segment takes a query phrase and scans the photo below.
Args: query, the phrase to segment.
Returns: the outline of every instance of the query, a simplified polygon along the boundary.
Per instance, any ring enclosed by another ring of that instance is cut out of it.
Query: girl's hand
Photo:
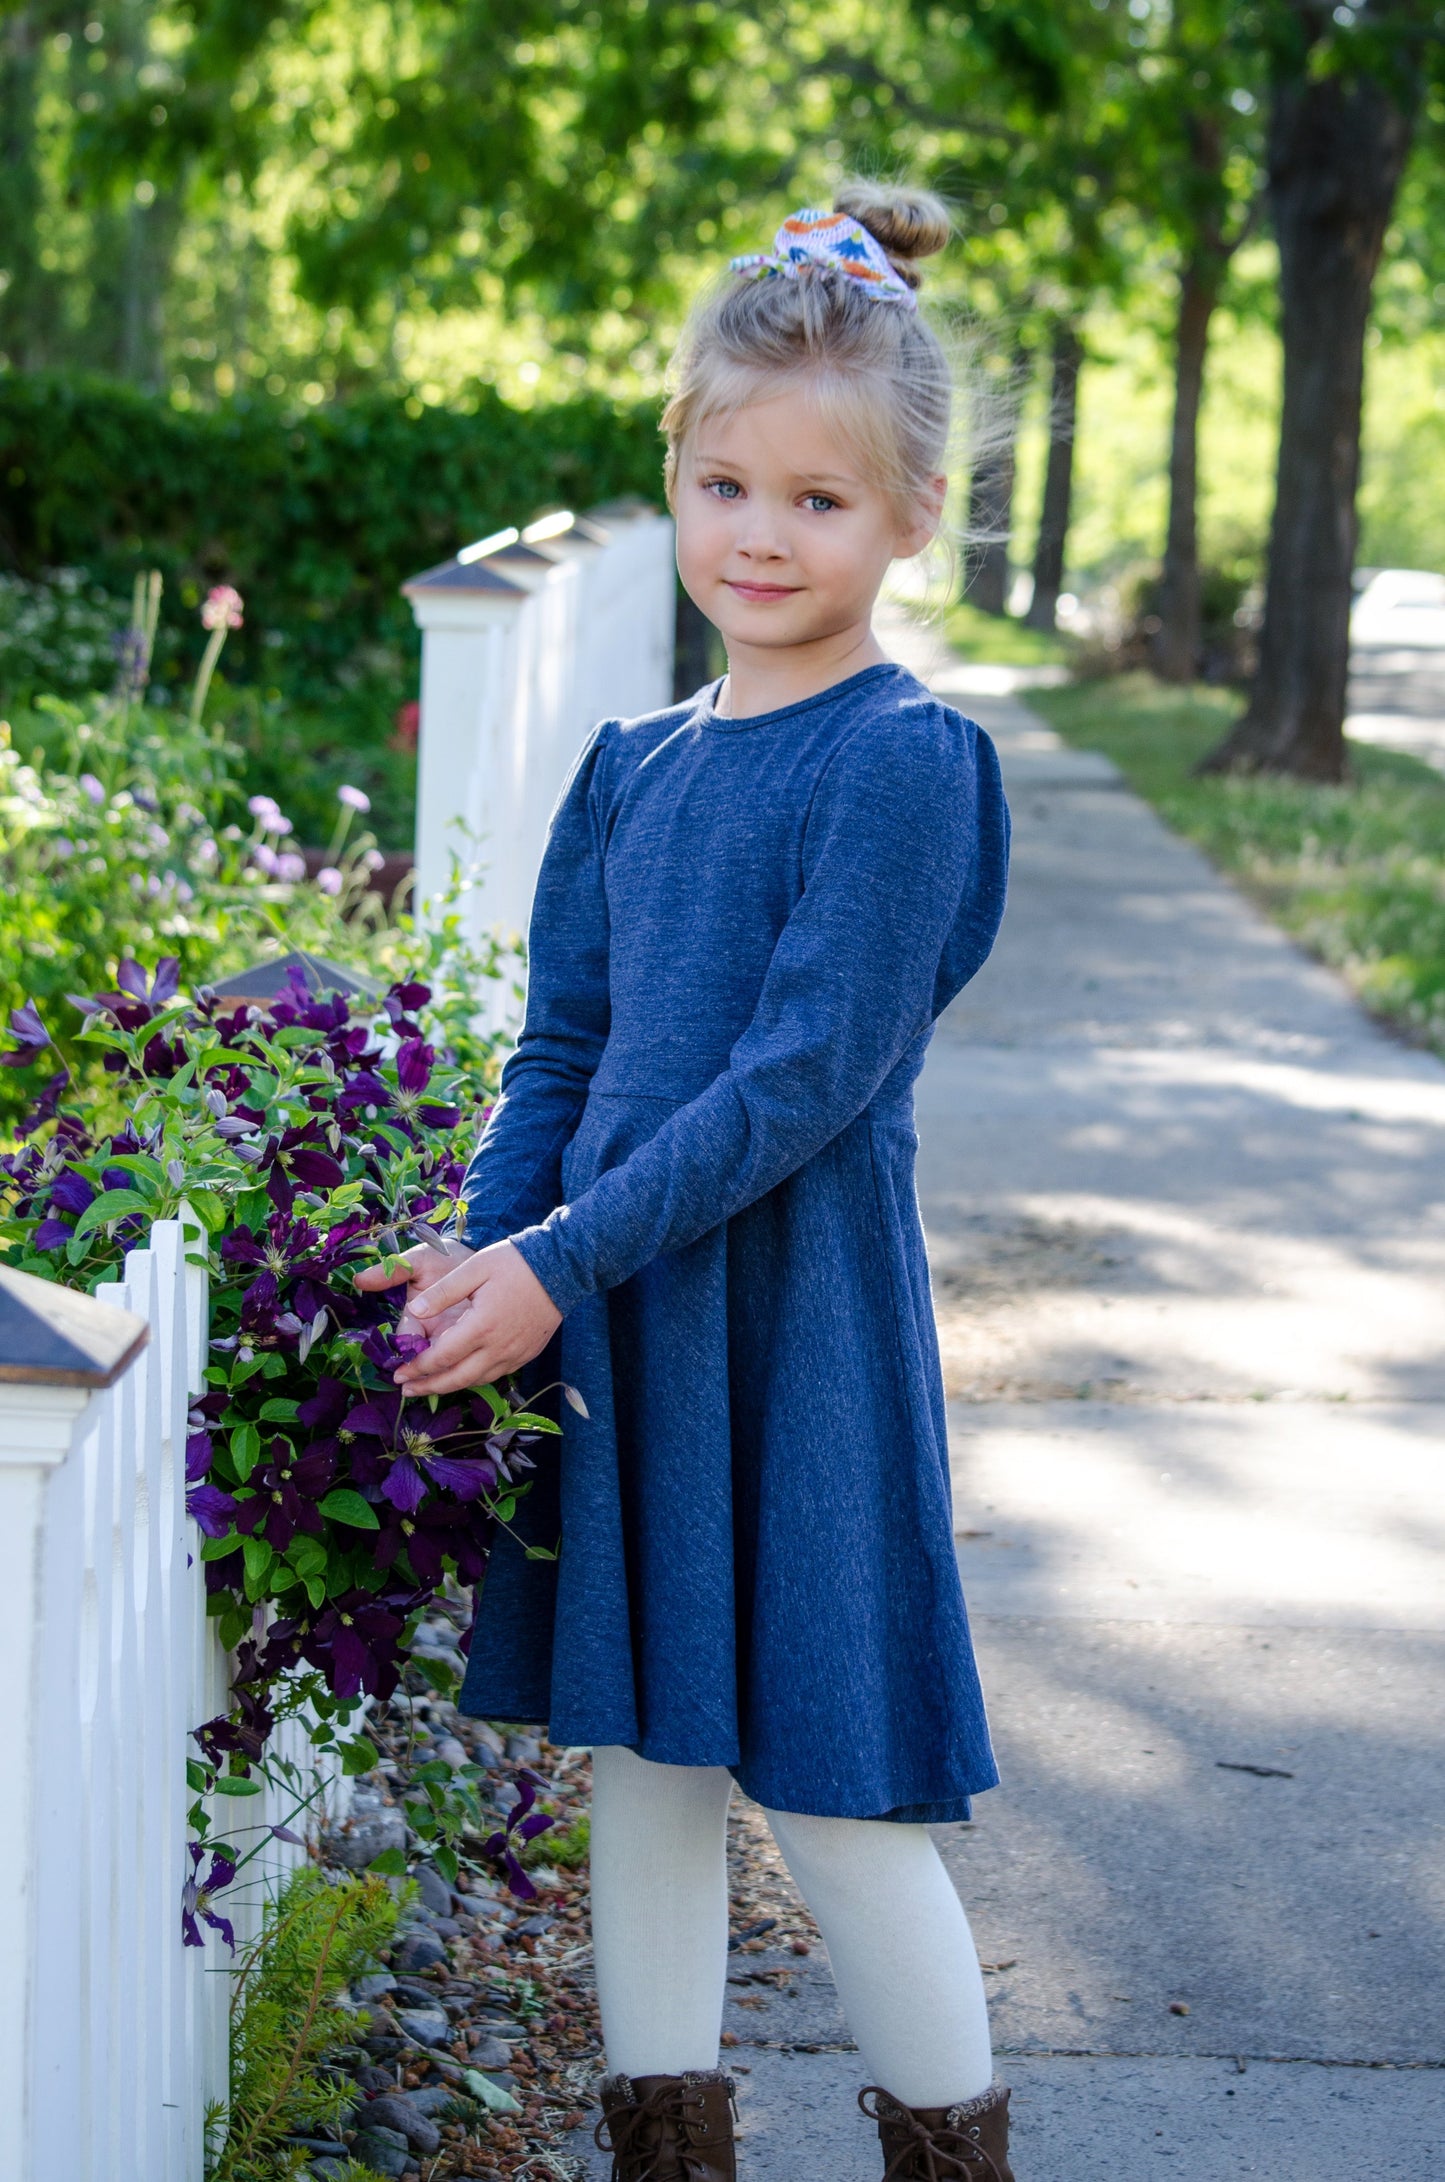
[[[358,1276],[358,1284],[374,1289],[396,1285],[403,1277],[410,1282],[406,1316],[432,1337],[430,1348],[398,1369],[394,1380],[409,1395],[447,1394],[501,1379],[538,1356],[561,1321],[561,1314],[514,1246],[505,1241],[459,1259],[417,1267],[418,1279],[407,1264],[398,1269],[378,1267]],[[420,1247],[407,1260],[440,1258],[428,1245]]]
[[[395,1252],[378,1265],[367,1268],[356,1275],[356,1286],[367,1291],[387,1290],[406,1281],[407,1295],[397,1327],[399,1334],[426,1333],[432,1338],[464,1315],[465,1303],[459,1303],[427,1324],[415,1316],[414,1306],[418,1298],[437,1284],[445,1275],[470,1262],[476,1254],[458,1240],[448,1239],[434,1243],[421,1243],[404,1252]]]

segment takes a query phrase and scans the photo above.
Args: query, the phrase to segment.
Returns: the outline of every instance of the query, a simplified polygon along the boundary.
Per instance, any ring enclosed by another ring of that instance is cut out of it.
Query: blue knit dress
[[[564,1433],[494,1554],[480,1597],[462,1706],[481,1716],[547,1723],[560,1744],[623,1744],[658,1762],[730,1768],[749,1796],[781,1811],[908,1820],[957,1819],[997,1779],[954,1553],[943,1393],[914,1175],[913,1090],[937,1016],[987,958],[1004,908],[1009,821],[992,744],[900,667],[884,663],[797,704],[745,719],[717,715],[717,684],[686,705],[597,728],[575,765],[555,813],[534,901],[526,1023],[465,1183],[471,1244],[511,1238],[565,1317],[543,1369],[580,1389],[589,1417],[563,1410]],[[561,1542],[557,1560],[528,1560],[523,1545]]]

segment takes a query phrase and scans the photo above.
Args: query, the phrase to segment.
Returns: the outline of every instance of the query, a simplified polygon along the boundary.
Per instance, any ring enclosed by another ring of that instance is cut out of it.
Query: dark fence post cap
[[[112,1308],[81,1292],[0,1265],[0,1384],[102,1389],[115,1383],[149,1340],[147,1321],[130,1311]]]

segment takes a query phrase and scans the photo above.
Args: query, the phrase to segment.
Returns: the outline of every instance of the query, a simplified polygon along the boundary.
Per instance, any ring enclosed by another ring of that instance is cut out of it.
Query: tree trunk
[[[1050,632],[1055,628],[1057,603],[1062,587],[1071,500],[1078,383],[1083,357],[1082,343],[1074,325],[1065,322],[1056,329],[1053,342],[1050,411],[1050,439],[1034,565],[1034,595],[1025,619],[1030,627]]]
[[[1246,711],[1202,769],[1284,772],[1308,779],[1338,782],[1345,774],[1344,734],[1365,341],[1374,276],[1412,133],[1414,112],[1373,77],[1307,76],[1303,60],[1297,74],[1276,85],[1268,141],[1269,201],[1279,248],[1284,384],[1280,447],[1259,668]]]
[[[1016,470],[1016,449],[1021,399],[1027,380],[1031,355],[1021,341],[1014,347],[1007,390],[1001,398],[992,388],[982,391],[975,408],[975,451],[971,474],[964,566],[964,594],[969,603],[994,616],[1006,615],[1011,575],[1009,551]]]

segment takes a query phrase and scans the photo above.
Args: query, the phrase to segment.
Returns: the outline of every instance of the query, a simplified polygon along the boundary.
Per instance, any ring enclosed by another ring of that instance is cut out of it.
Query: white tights
[[[728,1957],[727,1813],[733,1782],[726,1769],[657,1764],[615,1745],[594,1750],[591,1834],[591,1894],[596,1976],[609,2069],[635,2077],[716,2069]],[[941,2107],[974,2097],[992,2082],[992,2060],[982,1976],[966,1916],[926,1826],[768,1812],[777,1847],[823,1935],[836,1986],[870,2080],[910,2107]]]

